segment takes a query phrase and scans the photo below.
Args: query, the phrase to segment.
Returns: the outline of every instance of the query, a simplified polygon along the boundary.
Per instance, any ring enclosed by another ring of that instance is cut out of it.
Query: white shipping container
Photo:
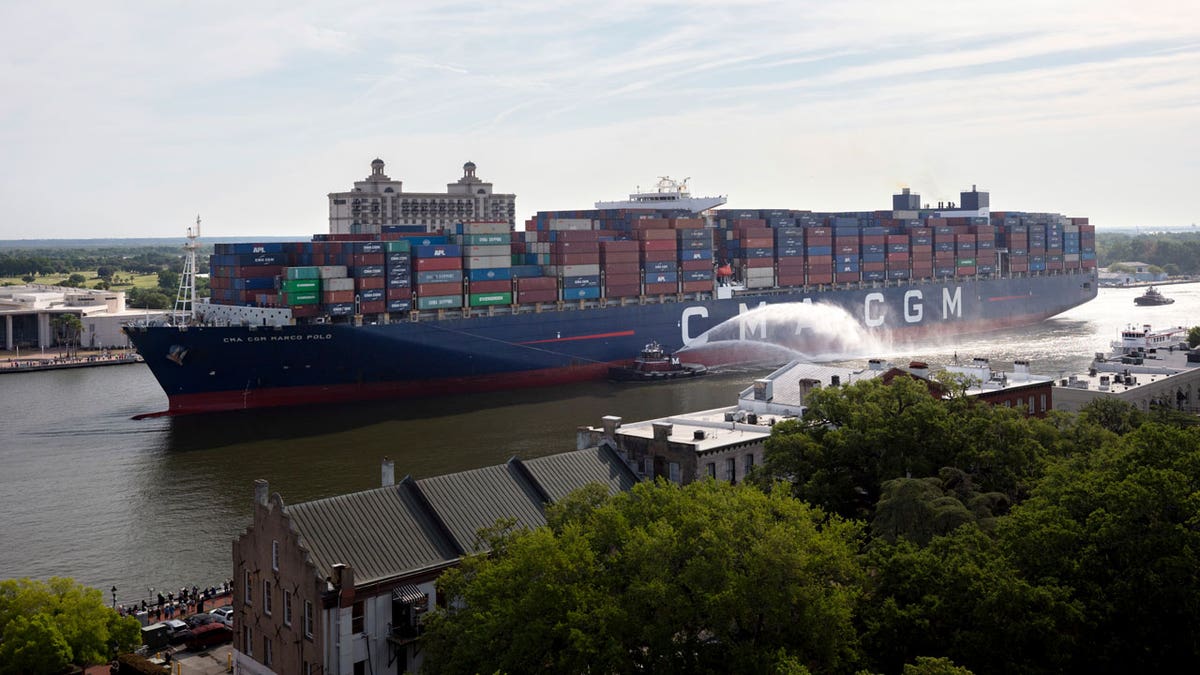
[[[354,284],[355,279],[351,278],[340,277],[338,278],[331,278],[323,280],[322,285],[322,290],[329,291],[355,291]]]
[[[463,223],[463,234],[505,234],[510,232],[511,228],[507,222],[471,222],[467,223]]]
[[[774,281],[774,268],[748,268],[744,270],[744,275],[747,281],[752,280],[763,280]]]
[[[318,266],[318,274],[321,279],[326,279],[346,277],[347,275],[347,266]]]
[[[558,218],[549,220],[549,230],[590,230],[594,229],[592,219],[574,219]]]
[[[511,246],[507,244],[501,245],[471,245],[463,247],[463,255],[467,257],[480,257],[507,256],[511,255]]]
[[[463,258],[463,266],[467,269],[496,268],[502,268],[511,267],[511,255],[504,255],[502,256],[475,256]]]
[[[567,265],[561,266],[561,276],[594,276],[600,274],[600,264],[585,264],[583,265]]]
[[[747,279],[745,283],[747,288],[769,288],[774,286],[774,279]]]

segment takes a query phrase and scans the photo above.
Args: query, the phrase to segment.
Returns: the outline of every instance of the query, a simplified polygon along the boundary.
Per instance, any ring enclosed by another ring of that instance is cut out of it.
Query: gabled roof
[[[610,494],[629,489],[639,480],[614,451],[607,448],[592,448],[529,460],[512,459],[503,465],[418,480],[407,478],[394,485],[284,507],[321,577],[332,576],[333,565],[341,563],[352,565],[356,584],[365,584],[403,577],[433,567],[452,563],[460,557],[483,547],[476,533],[504,519],[514,518],[520,527],[535,528],[545,524],[544,506],[586,485],[597,482],[608,487]]]

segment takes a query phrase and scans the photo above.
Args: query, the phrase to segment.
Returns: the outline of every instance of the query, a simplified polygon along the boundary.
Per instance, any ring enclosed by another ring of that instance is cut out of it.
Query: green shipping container
[[[282,284],[282,289],[285,293],[310,292],[319,292],[321,284],[319,279],[306,279],[291,279],[285,280]]]
[[[482,293],[470,294],[469,299],[469,306],[475,306],[507,305],[512,304],[512,292],[503,292],[501,293]]]
[[[421,297],[417,299],[417,309],[423,310],[432,309],[458,308],[462,306],[463,299],[461,295],[454,295],[452,296],[435,296]]]
[[[472,246],[484,246],[507,245],[511,244],[511,235],[507,234],[466,234],[459,237],[462,244]]]
[[[285,292],[280,295],[283,304],[287,306],[308,305],[319,304],[320,294],[316,292],[299,292],[291,293]]]
[[[320,268],[313,266],[303,266],[301,267],[288,267],[286,271],[286,278],[290,280],[311,279],[320,279]]]
[[[964,267],[976,266],[976,259],[972,258],[957,259],[957,266]]]
[[[389,241],[385,242],[385,249],[387,253],[411,252],[411,241],[407,239],[403,239],[401,240]]]

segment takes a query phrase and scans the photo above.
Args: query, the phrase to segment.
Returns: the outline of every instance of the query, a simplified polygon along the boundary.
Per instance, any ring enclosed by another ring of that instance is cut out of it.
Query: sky
[[[928,203],[954,199],[973,184],[991,192],[992,210],[1049,211],[1090,218],[1099,227],[1176,227],[1200,221],[1200,3],[1181,1],[792,1],[520,0],[516,2],[154,1],[75,2],[3,0],[0,17],[0,239],[177,236],[200,215],[206,240],[227,236],[306,236],[328,230],[328,195],[366,177],[376,156],[408,191],[443,191],[469,159],[496,191],[516,193],[518,222],[539,210],[591,208],[595,200],[616,200],[664,175],[690,179],[693,195],[728,195],[730,208],[791,208],[833,211],[888,209],[891,194],[908,185]]]

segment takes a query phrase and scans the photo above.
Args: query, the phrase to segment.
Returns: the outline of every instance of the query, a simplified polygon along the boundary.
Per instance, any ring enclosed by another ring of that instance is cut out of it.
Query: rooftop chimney
[[[266,506],[268,501],[268,495],[269,485],[267,480],[263,479],[256,479],[254,482],[254,499],[256,504]]]
[[[881,359],[869,359],[869,369],[873,371],[879,371],[883,370],[883,363]]]
[[[389,458],[385,457],[382,462],[381,471],[381,482],[383,487],[391,486],[395,484],[394,461]]]
[[[835,374],[831,376],[831,386],[835,387],[840,386],[841,382],[840,376]]]
[[[773,381],[768,378],[754,380],[754,399],[761,401],[770,401],[773,397]]]
[[[667,441],[673,430],[673,424],[666,422],[653,422],[652,426],[654,434],[654,440],[659,441]]]
[[[618,416],[603,416],[601,422],[602,422],[603,434],[604,438],[614,439],[616,430],[621,426],[623,419]]]

